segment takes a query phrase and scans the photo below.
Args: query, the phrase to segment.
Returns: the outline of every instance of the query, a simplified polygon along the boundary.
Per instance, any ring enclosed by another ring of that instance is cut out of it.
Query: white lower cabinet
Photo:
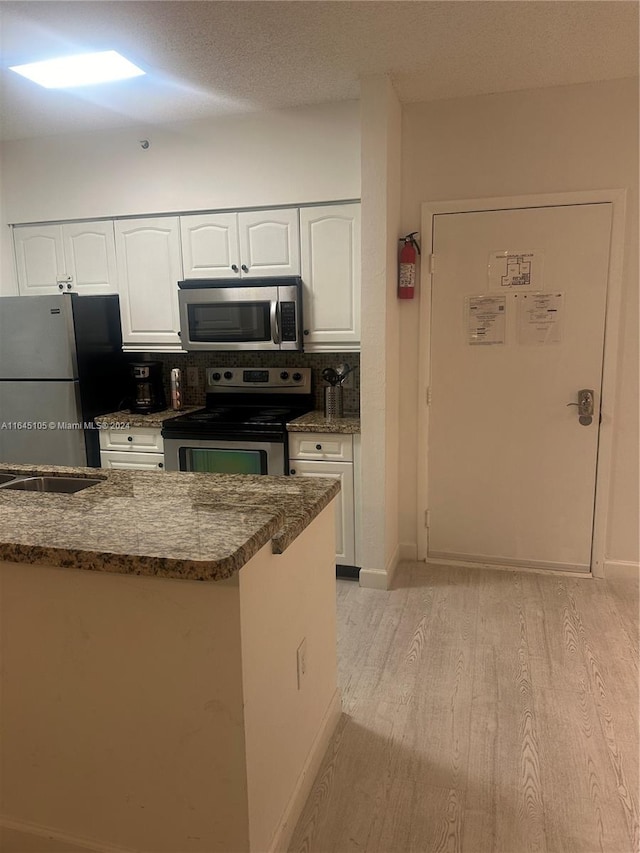
[[[136,427],[128,429],[118,429],[112,428],[101,429],[99,437],[102,467],[111,469],[164,470],[163,440],[159,429],[150,427]]]
[[[359,550],[356,533],[355,482],[356,477],[353,460],[353,436],[324,433],[291,433],[289,437],[290,453],[289,473],[293,476],[320,477],[334,477],[340,480],[341,489],[335,501],[336,521],[336,561],[337,565],[358,566]]]

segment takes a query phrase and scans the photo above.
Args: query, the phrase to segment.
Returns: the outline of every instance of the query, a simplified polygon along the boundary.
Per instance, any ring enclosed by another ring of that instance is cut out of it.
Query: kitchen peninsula
[[[17,850],[101,850],[200,853],[278,850],[285,846],[341,710],[336,687],[334,529],[333,500],[340,486],[332,479],[161,473],[0,465],[0,473],[23,476],[94,477],[102,482],[73,494],[41,493],[0,488],[0,589],[2,606],[3,732],[1,825]]]

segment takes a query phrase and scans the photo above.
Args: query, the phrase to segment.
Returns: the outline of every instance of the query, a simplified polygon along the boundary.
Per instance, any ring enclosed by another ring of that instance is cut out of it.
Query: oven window
[[[270,309],[271,305],[270,301],[259,302],[197,303],[187,305],[188,313],[189,337],[192,342],[216,343],[253,342],[271,341]]]
[[[240,450],[209,448],[196,448],[182,447],[180,451],[180,470],[191,472],[235,474],[267,474],[267,454],[265,450]]]

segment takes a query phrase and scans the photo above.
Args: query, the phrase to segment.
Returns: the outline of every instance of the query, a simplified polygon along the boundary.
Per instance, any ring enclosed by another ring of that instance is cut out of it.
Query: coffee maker
[[[164,389],[162,363],[153,361],[147,362],[130,363],[133,389],[130,411],[134,413],[152,413],[166,409],[166,401]]]

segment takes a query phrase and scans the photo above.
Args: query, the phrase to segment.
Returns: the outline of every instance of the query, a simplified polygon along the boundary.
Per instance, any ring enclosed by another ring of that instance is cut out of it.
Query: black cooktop
[[[268,404],[264,405],[237,405],[208,407],[164,421],[162,431],[166,437],[186,437],[219,436],[224,434],[243,435],[282,435],[286,430],[286,423],[303,414],[313,408],[309,404],[296,406],[275,406]]]

